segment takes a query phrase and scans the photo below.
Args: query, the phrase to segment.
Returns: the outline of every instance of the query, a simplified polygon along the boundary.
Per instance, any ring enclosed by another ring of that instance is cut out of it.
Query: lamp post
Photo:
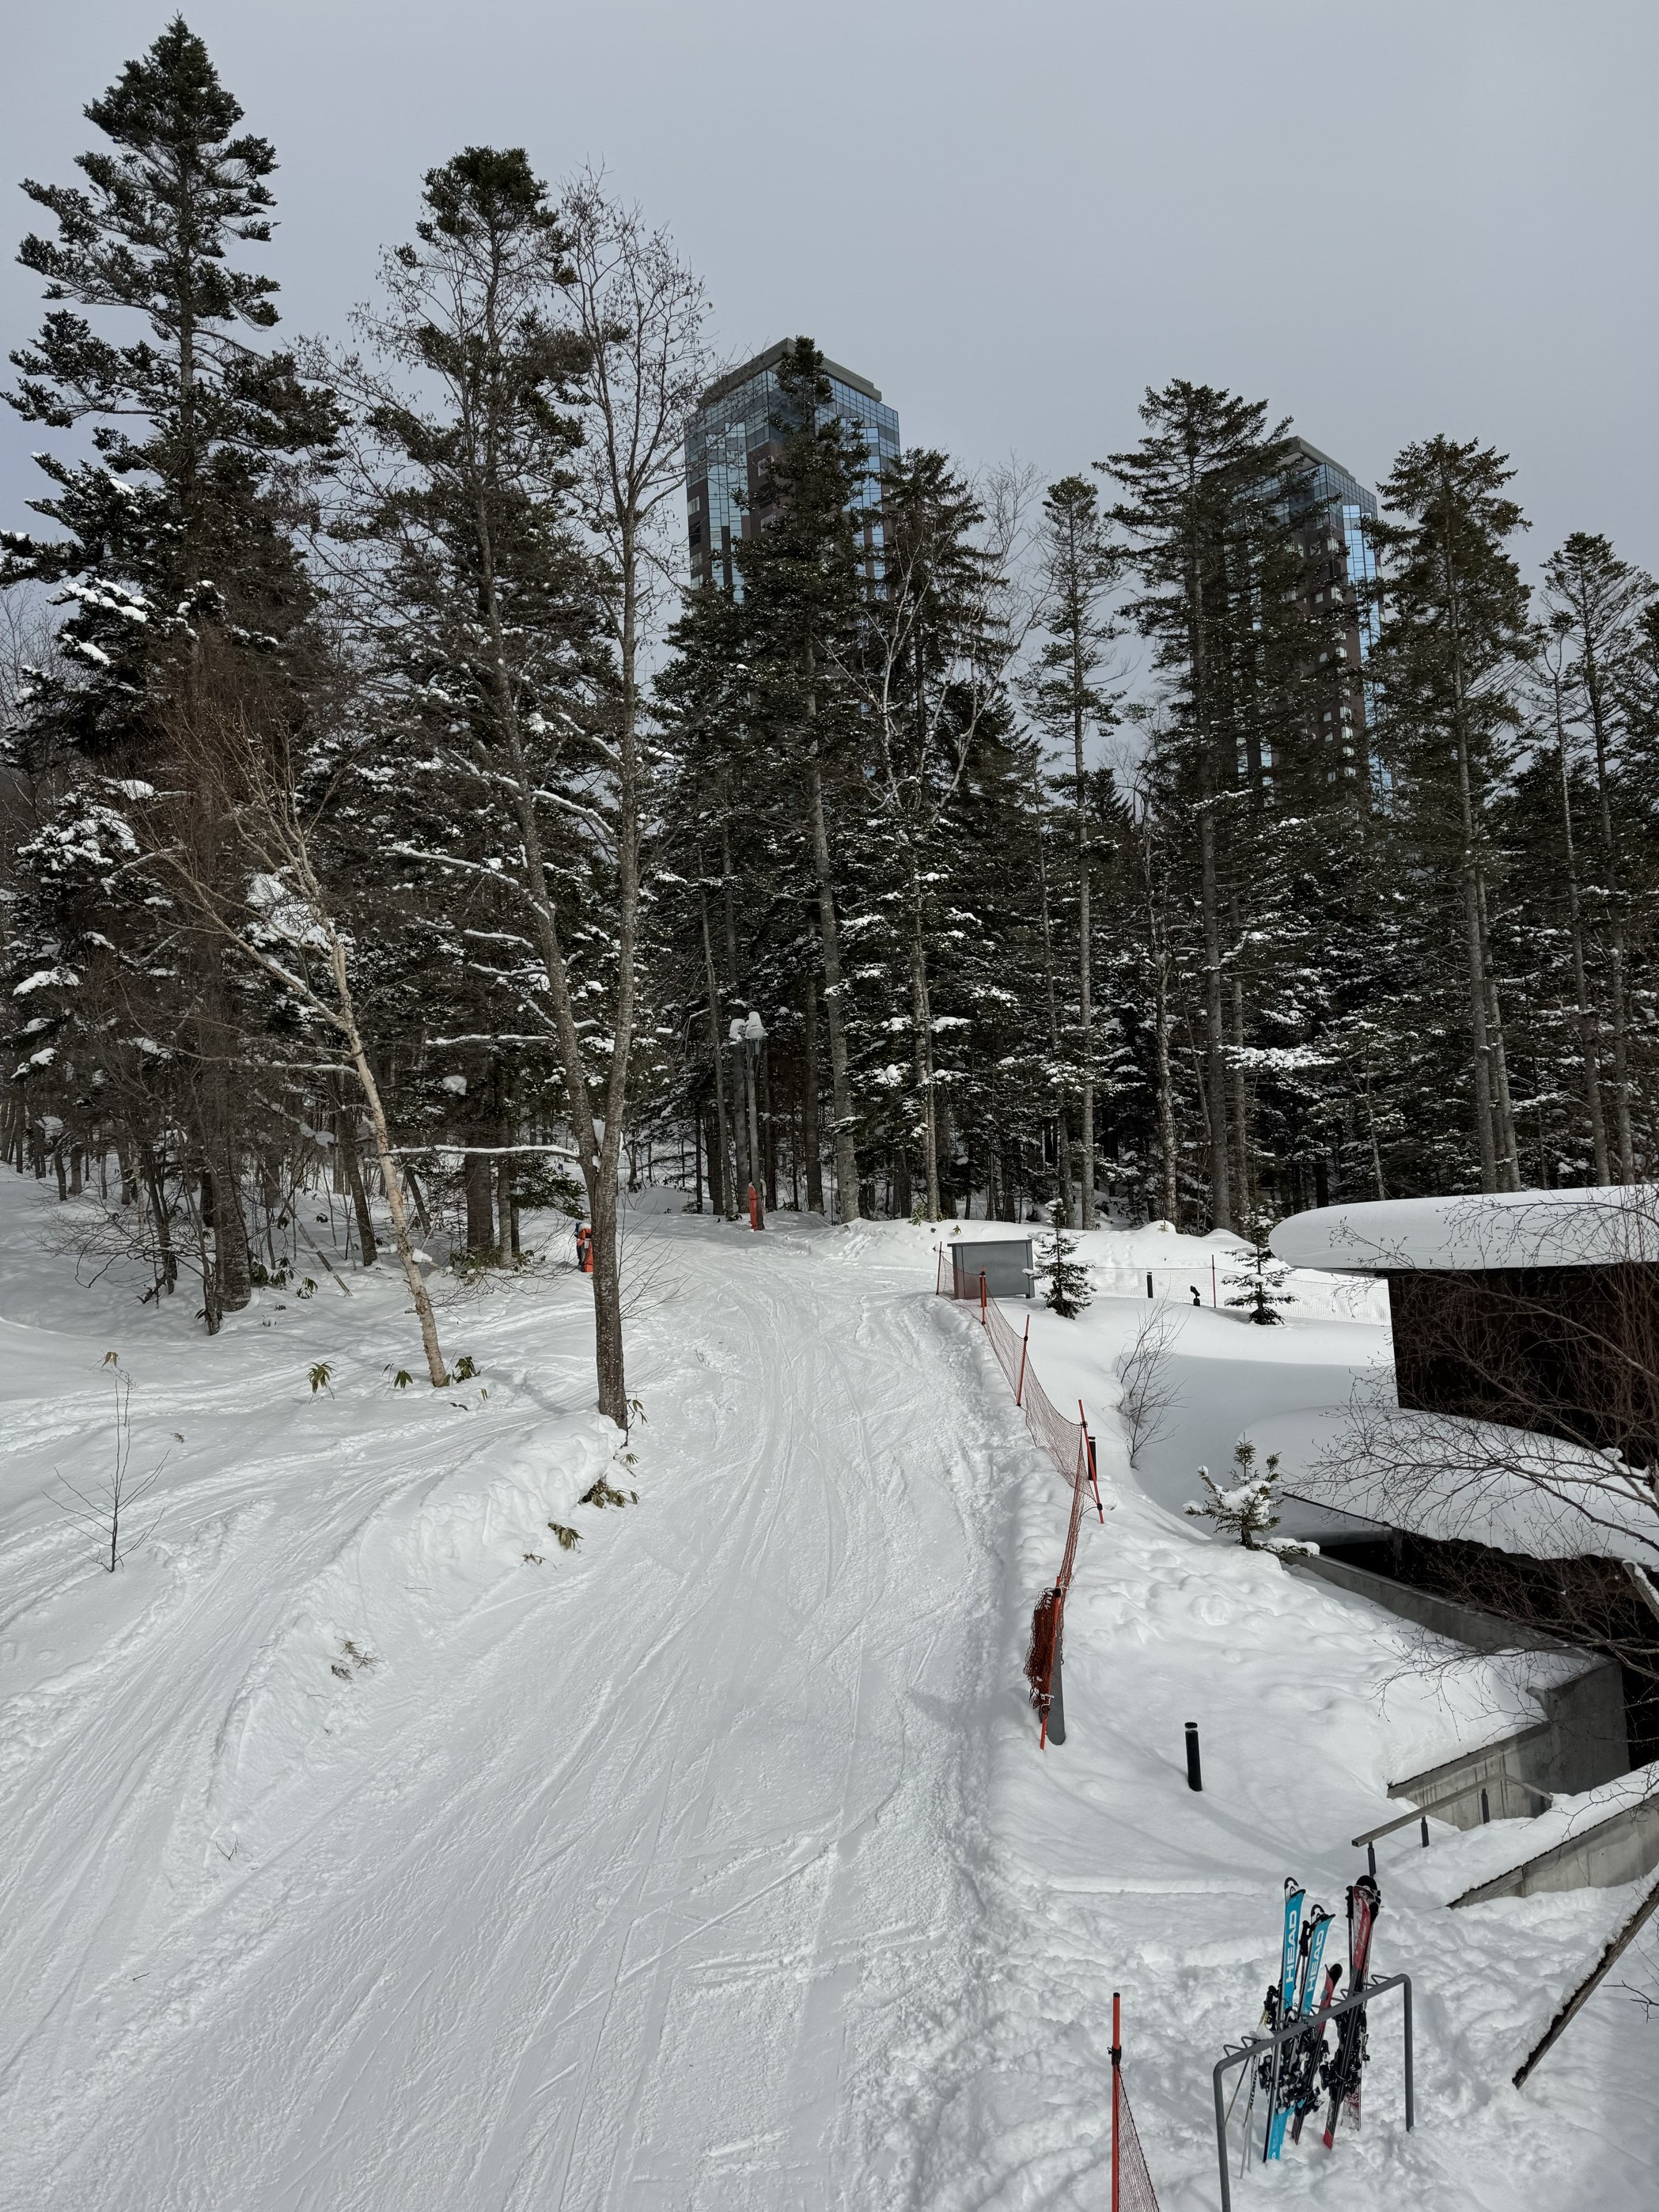
[[[730,1036],[733,1048],[742,1053],[749,1158],[750,1177],[748,1194],[751,1227],[757,1231],[764,1227],[764,1215],[757,1185],[762,1174],[757,1127],[756,1072],[760,1051],[768,1036],[757,1011],[750,1011],[745,1020],[734,1017],[730,1023]]]

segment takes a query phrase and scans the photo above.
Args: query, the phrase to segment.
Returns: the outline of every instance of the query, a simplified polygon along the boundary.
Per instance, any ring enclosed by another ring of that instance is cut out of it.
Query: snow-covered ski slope
[[[445,1297],[444,1343],[481,1372],[450,1394],[391,1387],[415,1340],[387,1271],[299,1299],[267,1291],[214,1342],[111,1278],[86,1289],[37,1240],[57,1211],[36,1185],[0,1178],[0,1389],[6,1401],[0,1642],[1,2202],[40,2212],[505,2212],[507,2208],[1083,2208],[1105,2201],[1109,1991],[1124,1990],[1130,2085],[1165,2212],[1212,2203],[1207,2065],[1260,2008],[1286,1871],[1339,1908],[1354,1832],[1389,1816],[1385,1782],[1504,1728],[1525,1697],[1488,1664],[1425,1677],[1406,1630],[1183,1523],[1130,1475],[1109,1413],[1112,1352],[1136,1317],[1131,1299],[1104,1298],[1041,1357],[1090,1400],[1110,1510],[1085,1535],[1067,1625],[1067,1746],[1039,1755],[1018,1680],[1030,1605],[1055,1563],[1065,1507],[967,1313],[933,1297],[933,1237],[904,1225],[837,1232],[779,1215],[762,1238],[700,1218],[647,1213],[629,1233],[638,1289],[629,1376],[645,1407],[631,1463],[593,1413],[583,1280],[549,1271]],[[1391,2028],[1379,2019],[1364,2135],[1243,2182],[1242,2202],[1620,2212],[1650,2204],[1658,2034],[1619,1993],[1601,1993],[1522,2100],[1504,2087],[1516,2060],[1631,1900],[1620,1891],[1444,1911],[1444,1899],[1504,1863],[1519,1826],[1382,1850],[1378,1966],[1421,1974],[1419,2134],[1403,2142]],[[108,1349],[131,1374],[134,1469],[161,1459],[155,1534],[111,1577],[52,1501],[58,1473],[88,1487],[110,1454]],[[1203,1724],[1206,1793],[1186,1790],[1180,1731]],[[640,1501],[605,1510],[578,1502],[600,1476]],[[1249,1359],[1267,1333],[1212,1315]]]

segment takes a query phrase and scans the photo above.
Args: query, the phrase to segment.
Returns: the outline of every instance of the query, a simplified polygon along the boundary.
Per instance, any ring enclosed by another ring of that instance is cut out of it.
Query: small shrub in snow
[[[401,1390],[410,1387],[414,1377],[407,1369],[398,1369],[393,1377],[393,1388]]]
[[[1116,1370],[1121,1389],[1119,1411],[1128,1435],[1130,1463],[1137,1464],[1139,1453],[1159,1439],[1166,1427],[1170,1411],[1179,1395],[1169,1355],[1182,1323],[1166,1305],[1152,1306],[1127,1350],[1118,1359]]]
[[[457,1363],[452,1372],[450,1379],[453,1382],[463,1382],[475,1378],[479,1371],[471,1355],[464,1355]]]
[[[75,1502],[61,1508],[94,1539],[100,1564],[110,1574],[153,1533],[160,1517],[159,1513],[137,1538],[130,1534],[131,1510],[153,1487],[166,1463],[166,1455],[149,1474],[135,1480],[131,1475],[130,1379],[119,1370],[118,1352],[106,1352],[102,1364],[114,1370],[114,1431],[112,1469],[105,1481],[84,1492],[59,1473],[58,1477]]]
[[[331,1395],[331,1364],[325,1360],[315,1364],[308,1370],[308,1379],[312,1394],[316,1395],[321,1390],[328,1390]]]
[[[549,1521],[548,1527],[555,1535],[562,1549],[567,1551],[574,1550],[580,1540],[579,1532],[572,1527]]]
[[[608,1506],[623,1506],[631,1502],[637,1503],[637,1492],[624,1493],[609,1483],[605,1478],[600,1477],[580,1500],[581,1504],[603,1509]]]
[[[1192,1501],[1183,1509],[1188,1516],[1211,1518],[1219,1534],[1236,1538],[1243,1547],[1287,1556],[1309,1554],[1316,1547],[1291,1540],[1273,1539],[1269,1533],[1279,1523],[1275,1503],[1279,1465],[1278,1455],[1270,1453],[1260,1472],[1256,1467],[1256,1447],[1248,1437],[1241,1437],[1233,1452],[1233,1483],[1224,1489],[1214,1481],[1205,1466],[1197,1470],[1209,1494],[1207,1501]]]
[[[1037,1278],[1047,1281],[1045,1304],[1063,1318],[1077,1317],[1090,1303],[1091,1293],[1087,1268],[1075,1259],[1076,1240],[1067,1233],[1066,1214],[1063,1202],[1056,1200],[1051,1211],[1051,1233],[1039,1248]]]
[[[356,1673],[364,1671],[376,1663],[374,1656],[357,1645],[353,1639],[348,1638],[342,1640],[341,1650],[345,1664],[339,1661],[331,1662],[331,1672],[341,1680],[350,1681]]]

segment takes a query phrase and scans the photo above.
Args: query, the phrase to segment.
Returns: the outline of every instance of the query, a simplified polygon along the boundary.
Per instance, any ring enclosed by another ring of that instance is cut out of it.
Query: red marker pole
[[[1096,1499],[1099,1520],[1103,1526],[1103,1509],[1098,1486],[1096,1449],[1095,1441],[1088,1431],[1083,1401],[1079,1399],[1079,1423],[1083,1434],[1083,1448],[1085,1453],[1088,1474]]]
[[[1030,1319],[1028,1315],[1025,1322],[1018,1378],[1017,1382],[1016,1398],[1017,1407],[1022,1404],[1023,1382],[1026,1364]]]
[[[1112,2000],[1112,2039],[1110,2051],[1112,2076],[1111,2144],[1111,2212],[1120,2212],[1121,2070],[1121,1996],[1115,1991]]]

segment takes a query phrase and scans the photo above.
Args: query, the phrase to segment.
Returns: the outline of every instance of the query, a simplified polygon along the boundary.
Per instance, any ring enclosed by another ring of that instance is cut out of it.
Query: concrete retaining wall
[[[1659,1866],[1659,1795],[1636,1803],[1451,1900],[1454,1908],[1498,1898],[1528,1895],[1539,1892],[1620,1886],[1640,1878]]]
[[[1462,1829],[1481,1822],[1480,1790],[1486,1790],[1489,1813],[1495,1818],[1526,1818],[1537,1814],[1553,1793],[1577,1794],[1626,1773],[1630,1765],[1622,1680],[1615,1662],[1582,1652],[1583,1669],[1567,1682],[1538,1692],[1547,1718],[1504,1739],[1391,1784],[1389,1796],[1420,1807],[1437,1807],[1436,1816]],[[1489,1613],[1410,1587],[1364,1569],[1317,1555],[1285,1560],[1288,1566],[1359,1595],[1439,1635],[1487,1653],[1520,1649],[1562,1652],[1572,1648]]]

